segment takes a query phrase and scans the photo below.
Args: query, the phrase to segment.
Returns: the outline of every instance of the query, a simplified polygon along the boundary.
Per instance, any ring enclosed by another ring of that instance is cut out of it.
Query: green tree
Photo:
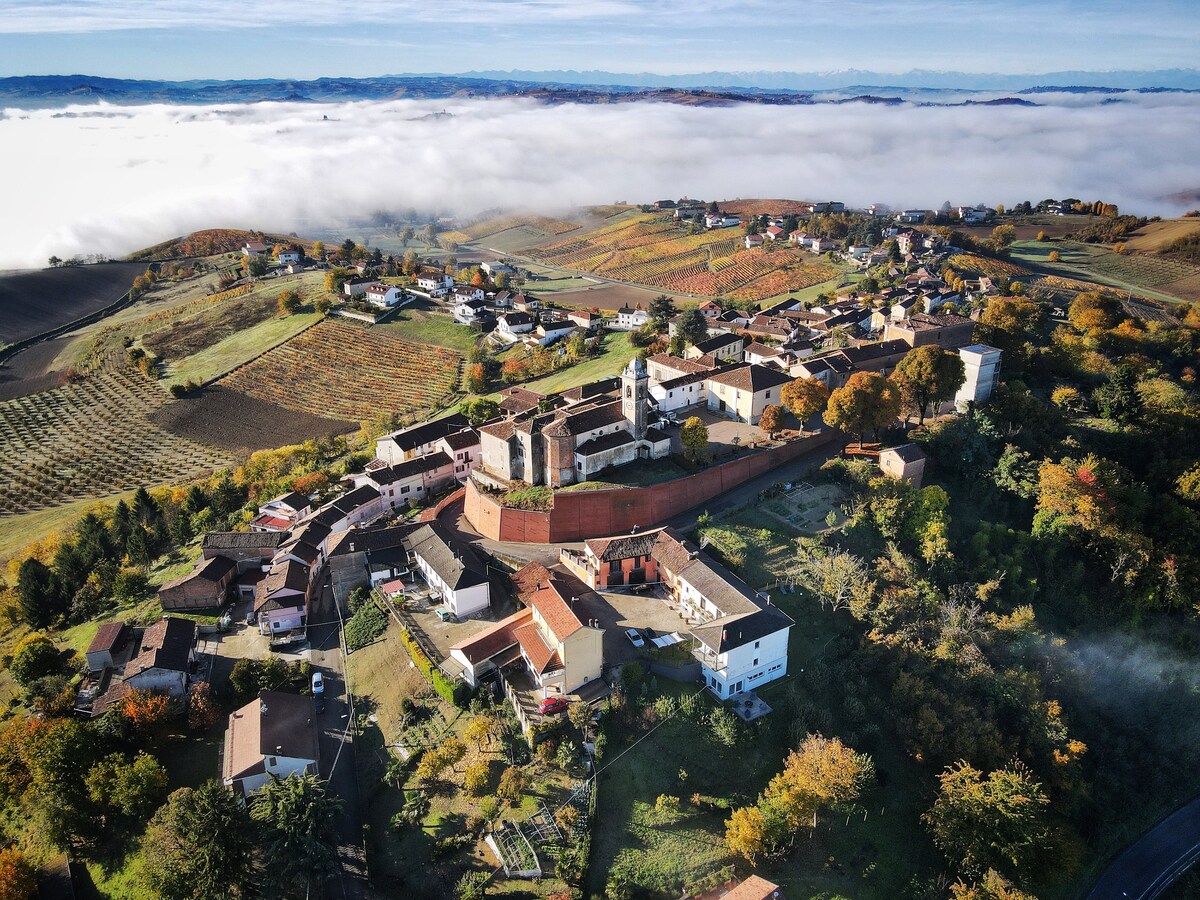
[[[929,404],[938,404],[952,399],[965,380],[965,364],[960,356],[935,344],[928,344],[910,350],[899,363],[890,378],[899,386],[902,404],[917,415],[922,426]]]
[[[272,864],[266,868],[265,879],[270,885],[283,890],[302,888],[306,884],[322,884],[337,873],[335,822],[341,810],[341,801],[327,794],[325,783],[314,775],[292,775],[284,779],[273,777],[252,797],[250,815],[261,828],[263,850]]]
[[[829,388],[820,380],[813,378],[798,378],[782,387],[781,394],[781,402],[796,418],[800,422],[801,434],[810,419],[827,407],[830,394]]]
[[[489,420],[499,415],[500,409],[499,404],[487,397],[474,397],[465,399],[459,404],[459,411],[468,418],[472,424],[477,425]]]
[[[994,771],[985,777],[980,771],[961,761],[939,775],[939,792],[935,805],[922,817],[932,832],[935,844],[952,860],[961,860],[965,873],[976,875],[992,869],[1019,880],[1028,873],[1033,859],[1044,846],[1049,835],[1044,813],[1049,801],[1040,784],[1022,764]]]
[[[16,646],[9,669],[14,680],[23,687],[28,687],[38,679],[58,673],[62,667],[62,659],[60,651],[48,636],[36,632],[25,636]]]
[[[281,291],[278,297],[278,307],[281,313],[285,315],[290,315],[298,313],[302,308],[303,304],[297,291],[290,289],[286,289]]]
[[[486,896],[488,887],[491,877],[489,873],[482,871],[469,871],[464,873],[456,884],[454,892],[456,900],[480,900]]]
[[[334,303],[332,299],[328,297],[320,297],[314,303],[314,308],[317,313],[322,316],[327,316],[334,307]]]
[[[65,606],[54,574],[49,567],[36,558],[29,557],[22,562],[18,570],[17,595],[23,618],[31,627],[40,628],[51,624],[64,610]]]
[[[708,322],[704,315],[696,308],[690,308],[683,313],[677,325],[677,333],[683,340],[687,346],[693,346],[707,339],[708,335]]]
[[[864,435],[867,430],[878,431],[894,422],[900,412],[900,393],[890,381],[877,373],[857,372],[850,377],[845,386],[832,392],[824,416],[825,420],[830,426],[848,431],[858,436],[859,448],[863,446]]]
[[[245,257],[243,263],[243,267],[246,273],[252,277],[258,277],[264,275],[268,269],[268,262],[265,256],[256,256]]]
[[[675,316],[676,310],[673,300],[665,294],[659,294],[651,300],[648,311],[651,319],[657,326],[659,330],[664,329],[671,318]]]
[[[1129,426],[1141,420],[1144,410],[1144,402],[1137,389],[1137,376],[1132,367],[1127,365],[1116,366],[1109,374],[1107,383],[1096,389],[1093,396],[1100,415],[1122,426]]]
[[[166,771],[154,757],[140,751],[130,762],[120,753],[110,755],[101,760],[90,770],[86,778],[87,790],[93,803],[128,817],[143,818],[158,806],[166,795],[168,782]]]
[[[693,416],[686,420],[680,431],[680,441],[688,458],[694,461],[700,458],[707,453],[709,443],[708,428],[699,417]]]
[[[172,793],[151,819],[142,842],[143,865],[138,875],[143,884],[164,900],[198,900],[215,897],[240,896],[248,881],[251,853],[256,844],[253,826],[245,806],[234,794],[214,780],[195,788],[182,788]]]
[[[709,726],[712,738],[719,746],[732,747],[737,741],[740,736],[740,732],[737,716],[725,708],[721,707],[712,711],[709,716]]]

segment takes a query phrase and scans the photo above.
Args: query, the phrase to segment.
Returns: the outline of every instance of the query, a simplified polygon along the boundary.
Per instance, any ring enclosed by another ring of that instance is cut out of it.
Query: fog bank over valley
[[[886,107],[866,104],[784,107],[745,104],[704,108],[646,102],[617,105],[547,105],[525,100],[390,101],[337,104],[278,103],[214,106],[78,106],[49,110],[6,110],[0,117],[0,148],[12,176],[0,233],[0,268],[44,266],[47,257],[94,253],[117,255],[207,226],[293,231],[307,222],[339,221],[377,211],[414,209],[467,214],[499,206],[554,213],[579,205],[674,198],[783,197],[926,208],[951,203],[1005,203],[1071,196],[1113,202],[1133,213],[1175,215],[1196,204],[1167,197],[1200,189],[1194,139],[1200,131],[1200,94],[1124,95],[1121,100],[1039,97],[1044,106]]]

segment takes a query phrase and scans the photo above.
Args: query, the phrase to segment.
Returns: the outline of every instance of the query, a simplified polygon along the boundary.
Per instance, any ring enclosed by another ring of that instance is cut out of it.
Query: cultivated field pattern
[[[221,386],[296,410],[336,419],[363,421],[382,412],[405,414],[432,409],[448,402],[460,380],[463,359],[459,354],[445,348],[405,340],[392,333],[341,322],[323,321],[295,338],[257,358],[220,381]]]
[[[81,499],[98,498],[136,487],[197,477],[230,464],[227,454],[168,432],[147,419],[148,414],[171,401],[157,384],[125,363],[121,353],[115,351],[106,356],[98,370],[84,380],[49,391],[0,403],[0,516],[42,509]]]
[[[746,249],[740,234],[726,229],[690,235],[669,218],[650,213],[609,224],[579,237],[526,251],[527,255],[546,264],[677,292],[712,295],[729,293],[751,302],[820,283],[834,277],[838,271],[825,263],[815,263],[811,253],[787,246]]]

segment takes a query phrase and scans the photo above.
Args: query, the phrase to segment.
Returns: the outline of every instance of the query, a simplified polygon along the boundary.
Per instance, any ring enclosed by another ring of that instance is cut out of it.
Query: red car
[[[542,700],[537,709],[542,716],[550,715],[564,711],[568,705],[566,700],[560,697],[553,697]]]

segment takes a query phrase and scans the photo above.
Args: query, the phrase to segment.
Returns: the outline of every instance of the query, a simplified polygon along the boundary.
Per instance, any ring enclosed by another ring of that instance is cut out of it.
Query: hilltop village
[[[37,548],[18,566],[21,613],[44,629],[73,628],[81,672],[18,662],[29,697],[90,735],[121,727],[119,761],[88,763],[140,784],[134,765],[185,758],[174,741],[184,722],[214,755],[186,798],[268,836],[230,868],[246,884],[371,896],[691,897],[754,900],[892,885],[897,838],[927,825],[931,898],[953,881],[955,898],[1025,897],[1014,885],[1055,881],[1027,849],[1007,858],[970,843],[990,827],[960,812],[951,773],[1012,779],[1036,806],[1027,819],[1046,834],[1045,791],[1074,796],[1087,748],[1062,710],[1054,662],[1027,662],[1041,638],[1031,600],[1051,582],[1082,596],[1098,572],[1150,606],[1175,607],[1192,572],[1185,547],[1171,545],[1169,578],[1132,524],[1094,524],[1074,493],[1106,478],[1097,509],[1129,484],[1088,449],[1103,421],[1115,431],[1179,416],[1196,332],[1188,312],[1026,270],[1010,260],[1015,220],[1042,240],[1057,218],[1116,218],[1072,199],[1012,213],[981,206],[896,211],[830,202],[715,204],[687,199],[589,210],[587,226],[529,215],[429,225],[417,254],[411,226],[388,226],[397,251],[255,234],[199,262],[156,262],[129,299],[215,277],[212,294],[187,301],[202,311],[278,293],[278,316],[246,327],[296,331],[259,355],[209,372],[175,349],[196,340],[194,321],[167,341],[102,331],[94,356],[164,387],[182,409],[214,398],[247,433],[247,410],[291,409],[342,429],[250,455],[238,466],[169,490],[141,491],[76,526],[68,550]],[[100,821],[147,833],[137,863],[187,873],[190,853],[233,844],[182,833],[156,774],[121,813],[82,793],[61,831],[64,851],[98,855]],[[287,801],[316,811],[319,835],[304,851],[289,849],[287,823],[261,824],[262,810]],[[113,614],[86,589],[101,580],[136,597]],[[1091,527],[1112,553],[1099,568],[1075,564],[1100,544],[1066,542]],[[1146,364],[1126,372],[1113,349],[1139,340]],[[1087,826],[1067,812],[1053,825],[1077,841]],[[139,876],[165,897],[187,893],[153,875]],[[1154,461],[1183,485],[1182,458]],[[36,734],[13,727],[13,747],[36,747]],[[313,365],[328,346],[345,372]],[[392,344],[419,333],[392,364]],[[1019,720],[1003,697],[1038,714]],[[1034,563],[1033,542],[1057,543]],[[38,766],[23,749],[16,770]]]

